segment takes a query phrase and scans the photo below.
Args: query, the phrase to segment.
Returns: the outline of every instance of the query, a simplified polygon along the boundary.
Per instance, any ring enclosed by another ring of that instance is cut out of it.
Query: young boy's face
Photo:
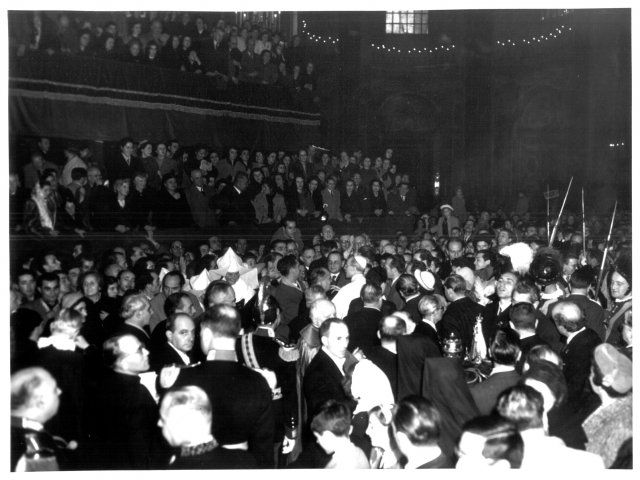
[[[315,431],[313,432],[315,436],[318,443],[325,452],[329,455],[335,453],[335,444],[336,436],[330,431],[326,430],[325,432],[319,433]]]

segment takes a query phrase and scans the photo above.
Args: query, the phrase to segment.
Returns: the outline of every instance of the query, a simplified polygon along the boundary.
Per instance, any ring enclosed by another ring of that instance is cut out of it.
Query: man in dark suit
[[[517,384],[520,378],[520,374],[515,369],[516,362],[519,356],[520,351],[518,335],[515,331],[508,328],[499,328],[496,332],[489,348],[489,354],[494,363],[492,372],[488,378],[484,381],[479,383],[475,383],[470,386],[470,391],[472,396],[481,415],[486,415],[490,414],[496,405],[499,395],[505,390]]]
[[[466,296],[466,283],[463,277],[455,274],[448,277],[444,283],[446,297],[451,302],[446,309],[442,319],[437,326],[439,335],[441,339],[447,338],[450,333],[454,333],[462,341],[463,351],[470,351],[473,335],[473,330],[477,316],[482,313],[483,307]]]
[[[536,318],[536,334],[542,341],[546,343],[555,351],[559,353],[563,345],[560,334],[553,320],[539,309],[540,303],[540,297],[538,288],[533,282],[525,278],[521,278],[517,283],[512,294],[512,305],[521,302],[526,302],[531,304],[536,308],[535,312]]]
[[[387,275],[386,287],[384,293],[385,298],[395,304],[397,310],[402,310],[404,306],[404,302],[396,287],[396,282],[405,269],[405,262],[402,256],[389,254],[387,255],[383,255],[384,267],[386,271]]]
[[[336,318],[332,318],[324,321],[320,327],[320,335],[322,346],[305,371],[303,382],[303,391],[307,406],[309,419],[319,412],[320,408],[325,401],[332,399],[347,403],[353,411],[356,403],[347,393],[344,387],[345,374],[343,369],[348,355],[349,330],[344,322]]]
[[[245,195],[245,191],[248,185],[248,177],[246,173],[242,172],[238,172],[232,185],[227,185],[222,191],[219,197],[219,207],[222,211],[221,224],[225,226],[245,226],[250,224],[255,215],[253,207],[249,198]]]
[[[349,313],[344,319],[350,334],[348,350],[352,352],[357,348],[365,349],[379,345],[380,342],[377,334],[380,322],[382,318],[381,308],[382,300],[382,290],[378,285],[371,283],[366,283],[362,288],[360,296],[364,306],[361,310]]]
[[[510,317],[509,326],[518,333],[520,340],[520,348],[521,354],[516,364],[516,369],[520,374],[522,371],[522,367],[529,351],[536,345],[549,345],[538,336],[535,330],[538,322],[536,315],[537,311],[533,305],[527,302],[519,302],[509,308],[509,315]]]
[[[101,380],[96,398],[90,403],[95,409],[92,416],[96,422],[92,437],[92,467],[107,470],[122,469],[131,470],[160,468],[164,443],[159,434],[157,405],[149,390],[141,382],[139,374],[149,369],[148,352],[142,343],[132,335],[125,334],[108,339],[104,344],[103,353],[107,370]]]
[[[367,359],[370,360],[384,372],[388,379],[396,402],[398,398],[398,368],[397,339],[406,333],[406,324],[402,318],[394,316],[387,316],[381,322],[379,327],[378,334],[380,341],[380,345],[366,347],[363,349]]]
[[[173,367],[166,367],[161,373],[160,383],[162,388],[178,387],[192,385],[202,388],[207,394],[213,406],[213,417],[212,434],[220,444],[245,449],[254,455],[261,468],[272,468],[274,464],[273,442],[274,436],[274,417],[272,403],[272,392],[270,386],[262,375],[239,363],[235,349],[237,337],[241,327],[241,317],[236,309],[227,305],[214,305],[201,316],[200,329],[201,348],[207,357],[206,361],[196,366],[180,369]]]
[[[195,337],[195,324],[192,318],[188,315],[184,313],[175,313],[166,320],[164,332],[165,334],[165,341],[158,344],[151,343],[151,369],[158,372],[165,366],[170,365],[186,366],[194,363],[193,352]]]
[[[565,300],[571,301],[578,305],[584,313],[586,327],[596,332],[602,341],[604,341],[606,330],[604,322],[605,317],[605,313],[602,307],[596,302],[590,299],[587,295],[589,287],[595,280],[595,273],[591,267],[581,267],[573,272],[569,280],[569,284],[571,288],[571,294]],[[553,304],[549,306],[549,311],[553,309]]]
[[[205,185],[202,172],[199,168],[191,169],[190,176],[191,184],[185,190],[185,194],[192,216],[197,227],[203,229],[217,226],[217,220],[210,206],[210,202],[215,193],[214,187]]]
[[[144,172],[144,167],[142,164],[141,160],[133,156],[134,148],[134,142],[132,138],[126,137],[119,141],[120,153],[107,165],[107,169],[109,178],[112,186],[116,179],[133,179],[135,172]]]
[[[410,190],[408,183],[401,183],[397,193],[390,193],[387,199],[388,211],[389,215],[404,216],[409,216],[419,214],[416,204],[416,196],[415,191]]]
[[[590,392],[591,392],[589,382],[591,356],[596,346],[602,343],[597,333],[585,327],[584,315],[579,306],[572,302],[565,300],[556,303],[551,311],[551,315],[561,335],[566,338],[566,343],[561,352],[561,358],[563,362],[563,372],[567,382],[568,392],[567,403],[576,410],[582,405]]]
[[[277,327],[277,333],[289,341],[289,324],[298,316],[300,304],[303,299],[304,295],[298,282],[299,274],[300,274],[298,261],[296,255],[286,255],[277,263],[277,268],[281,275],[280,281],[277,286],[273,290],[273,295],[279,304],[281,312],[281,321]]]
[[[337,251],[329,253],[327,257],[327,267],[331,276],[331,285],[341,288],[351,282],[346,276],[346,274],[343,269],[344,260],[341,253]]]
[[[303,178],[306,182],[309,177],[313,175],[311,162],[310,163],[307,151],[304,149],[300,149],[298,155],[298,160],[291,165],[291,170],[295,176],[299,176]]]
[[[110,326],[114,335],[122,335],[126,334],[133,335],[147,349],[150,343],[149,326],[152,311],[149,300],[142,294],[133,294],[125,297],[122,304],[120,318],[125,322],[118,326],[114,325]]]
[[[441,352],[441,341],[437,332],[437,325],[442,319],[445,308],[443,304],[445,299],[440,300],[436,295],[427,294],[421,297],[418,305],[418,309],[421,317],[421,321],[417,323],[414,331],[414,335],[421,335],[429,338],[439,349]]]
[[[423,375],[425,359],[435,357],[441,357],[440,347],[427,336],[420,332],[416,332],[417,325],[410,316],[403,312],[397,312],[394,316],[399,316],[404,319],[407,326],[407,334],[397,338],[398,368],[398,398],[401,399],[408,395],[418,395],[422,390]]]
[[[398,292],[403,300],[404,304],[403,311],[408,313],[416,325],[421,324],[422,316],[419,311],[419,302],[421,298],[421,291],[417,280],[412,274],[402,274],[398,279],[397,284],[396,282]]]

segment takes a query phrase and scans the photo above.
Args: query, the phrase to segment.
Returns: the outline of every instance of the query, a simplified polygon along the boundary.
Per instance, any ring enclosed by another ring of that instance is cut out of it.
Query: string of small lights
[[[441,45],[433,47],[420,47],[406,48],[404,49],[393,46],[389,46],[382,44],[371,43],[372,48],[389,53],[393,53],[424,54],[432,54],[445,51],[452,51],[455,49],[455,45]],[[327,44],[327,43],[336,44],[340,42],[340,38],[336,37],[316,35],[309,32],[307,28],[307,22],[303,18],[302,23],[302,33],[307,36],[310,40],[320,43]]]
[[[554,30],[546,34],[542,34],[528,38],[522,38],[522,40],[514,40],[510,39],[504,40],[497,40],[496,45],[501,48],[504,47],[514,47],[522,45],[536,45],[544,41],[556,39],[570,31],[572,31],[572,27],[561,25],[561,26],[554,28]]]
[[[609,146],[611,148],[617,148],[624,147],[624,142],[620,142],[618,143],[610,143]]]
[[[307,25],[306,20],[302,19],[302,33],[307,36],[311,40],[317,43],[321,43],[325,44],[330,43],[335,45],[340,42],[340,39],[337,37],[326,36],[326,37],[319,35],[311,34],[307,29]]]

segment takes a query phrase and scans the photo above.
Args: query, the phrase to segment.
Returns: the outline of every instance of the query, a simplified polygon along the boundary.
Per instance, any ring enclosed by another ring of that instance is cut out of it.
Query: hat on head
[[[594,351],[593,361],[602,374],[602,384],[611,388],[619,394],[625,394],[631,390],[632,386],[632,361],[612,345],[607,343],[604,343],[597,346]]]
[[[444,204],[439,208],[442,210],[446,208],[451,209],[449,210],[454,211],[454,208],[449,204]]]
[[[167,173],[162,176],[162,183],[164,184],[168,179],[172,178],[177,179],[177,177],[174,171],[170,171],[172,172]]]
[[[365,257],[359,255],[355,255],[354,258],[355,260],[363,270],[365,270],[367,265],[367,261]]]
[[[431,272],[427,270],[423,271],[416,269],[414,272],[414,276],[418,282],[421,287],[425,290],[429,292],[433,292],[435,284],[435,277]]]

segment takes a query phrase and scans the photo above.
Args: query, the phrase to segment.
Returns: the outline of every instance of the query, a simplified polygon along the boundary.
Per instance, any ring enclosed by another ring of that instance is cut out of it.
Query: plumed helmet
[[[256,325],[273,325],[278,318],[279,305],[276,299],[270,294],[268,289],[264,284],[260,284],[253,309],[252,308],[253,319]]]
[[[562,270],[561,265],[557,258],[551,254],[545,253],[536,256],[531,263],[529,271],[535,282],[544,287],[556,282],[559,278]]]

